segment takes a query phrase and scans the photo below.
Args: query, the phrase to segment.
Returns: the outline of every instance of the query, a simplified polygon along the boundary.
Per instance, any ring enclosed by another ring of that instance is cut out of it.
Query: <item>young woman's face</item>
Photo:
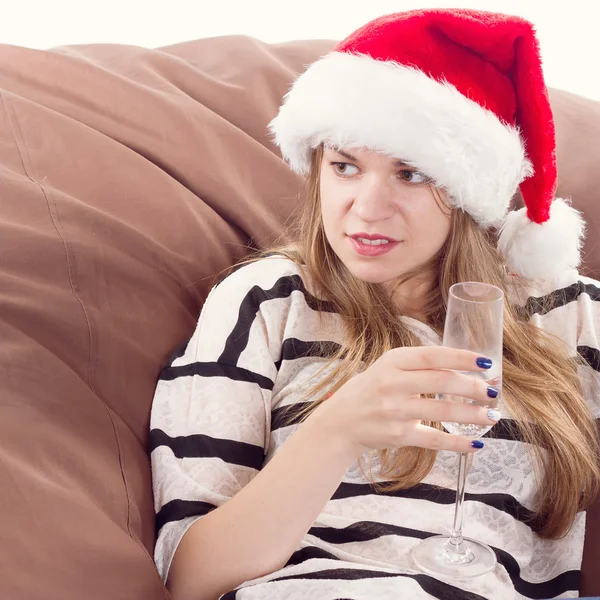
[[[371,283],[391,282],[428,261],[439,252],[448,236],[450,225],[450,212],[446,206],[440,207],[430,187],[432,183],[426,176],[400,161],[372,151],[352,148],[335,150],[325,147],[323,154],[320,179],[320,192],[324,229],[331,247],[353,275],[359,279]]]

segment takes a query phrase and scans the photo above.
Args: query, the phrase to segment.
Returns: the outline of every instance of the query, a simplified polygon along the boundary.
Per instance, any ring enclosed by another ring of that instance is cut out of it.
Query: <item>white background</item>
[[[388,13],[424,7],[458,7],[497,11],[524,16],[535,24],[540,41],[547,84],[600,100],[600,0],[482,0],[460,1],[436,0],[438,2],[394,0],[2,0],[0,15],[0,42],[42,49],[65,44],[114,43],[156,47],[199,38],[236,34],[245,34],[270,42],[304,39],[341,39],[372,18]]]

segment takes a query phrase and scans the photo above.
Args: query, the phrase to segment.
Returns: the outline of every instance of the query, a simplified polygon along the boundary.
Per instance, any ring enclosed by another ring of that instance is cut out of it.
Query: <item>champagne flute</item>
[[[503,320],[504,296],[502,289],[492,285],[476,282],[465,282],[453,285],[450,289],[443,338],[443,346],[474,351],[485,357],[492,359],[492,368],[484,372],[470,372],[466,374],[482,378],[499,391],[498,396],[482,406],[498,410],[501,404],[502,392]],[[436,535],[423,540],[413,550],[413,558],[420,569],[432,575],[459,578],[470,578],[482,575],[492,570],[497,562],[495,554],[489,546],[473,539],[463,537],[462,532],[465,486],[466,482],[468,453],[461,453],[459,457],[457,490],[454,521],[451,535]],[[449,433],[477,439],[486,434],[492,427],[488,426],[443,422],[443,426]],[[444,396],[453,401],[475,404],[473,400],[457,396]]]

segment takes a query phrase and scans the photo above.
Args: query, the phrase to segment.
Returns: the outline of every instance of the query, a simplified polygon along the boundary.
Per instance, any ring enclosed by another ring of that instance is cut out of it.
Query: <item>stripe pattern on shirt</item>
[[[149,450],[152,456],[158,531],[156,558],[163,578],[184,526],[222,505],[254,475],[299,422],[299,414],[307,405],[295,399],[296,373],[315,370],[340,349],[341,323],[307,337],[307,325],[319,308],[336,318],[332,305],[318,300],[310,291],[296,265],[282,259],[266,259],[238,270],[215,288],[207,300],[195,336],[177,350],[161,374],[153,408]],[[405,491],[376,490],[367,480],[344,478],[329,502],[336,515],[353,514],[358,505],[378,506],[382,520],[349,517],[346,526],[314,525],[284,569],[226,594],[223,598],[240,600],[263,597],[278,599],[298,592],[309,581],[313,591],[322,583],[340,582],[339,591],[331,600],[349,598],[344,582],[368,582],[373,592],[393,589],[398,596],[419,589],[417,597],[480,599],[476,582],[459,588],[411,570],[408,564],[400,566],[404,573],[365,567],[360,547],[368,554],[389,541],[408,544],[430,537],[451,524],[432,520],[427,527],[389,524],[399,508],[419,514],[443,514],[434,508],[452,507],[456,491],[426,481]],[[584,542],[579,529],[564,541],[563,563],[545,566],[548,575],[541,579],[531,563],[520,563],[506,548],[515,540],[499,538],[493,548],[500,566],[521,598],[547,598],[579,589],[579,564],[574,558]],[[525,305],[526,313],[549,324],[571,306],[592,332],[600,330],[600,285],[587,279],[540,296],[530,296]],[[542,525],[516,487],[468,489],[465,501],[519,531],[537,532]],[[502,419],[486,437],[517,464],[522,464],[525,441],[516,421]],[[592,334],[573,347],[595,373],[600,372],[598,341]],[[290,392],[272,401],[274,389]],[[221,405],[225,406],[222,419],[212,418]],[[521,557],[534,549],[523,547],[518,553]],[[513,592],[505,587],[499,591],[507,597]],[[356,561],[348,560],[348,552],[355,553]]]

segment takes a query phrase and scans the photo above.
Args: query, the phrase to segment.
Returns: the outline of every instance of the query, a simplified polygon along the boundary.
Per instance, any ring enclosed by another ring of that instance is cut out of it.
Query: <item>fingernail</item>
[[[499,392],[498,391],[496,388],[489,386],[487,389],[487,396],[491,398],[497,398]]]
[[[478,367],[482,368],[487,369],[491,368],[492,364],[492,360],[488,358],[482,357],[480,357],[476,359],[476,363]]]
[[[487,414],[488,418],[489,419],[496,422],[500,420],[501,419],[501,415],[500,411],[493,409],[489,409]]]
[[[484,446],[484,442],[483,442],[480,440],[475,440],[471,442],[471,446],[476,449],[482,449]]]

